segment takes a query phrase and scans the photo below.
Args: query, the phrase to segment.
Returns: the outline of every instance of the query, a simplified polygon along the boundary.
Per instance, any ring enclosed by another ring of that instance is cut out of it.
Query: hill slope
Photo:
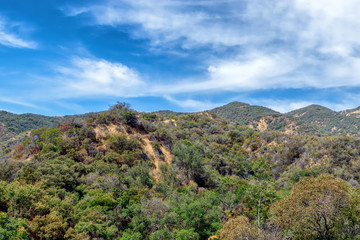
[[[273,131],[259,131],[207,113],[182,114],[177,116],[163,116],[159,114],[138,113],[120,105],[100,114],[90,116],[81,124],[66,123],[57,128],[45,128],[33,130],[15,146],[11,146],[0,161],[0,231],[6,236],[20,236],[19,239],[121,239],[192,239],[205,240],[218,234],[231,236],[224,239],[236,239],[241,232],[241,238],[256,239],[288,239],[289,234],[297,234],[289,225],[279,230],[274,224],[271,212],[288,194],[298,182],[308,179],[321,179],[320,188],[334,183],[334,177],[348,188],[350,193],[357,194],[359,188],[360,150],[360,140],[350,137],[322,137],[291,135]],[[351,221],[360,221],[359,206],[350,209],[341,207],[340,211],[353,211]],[[339,229],[354,239],[358,231],[357,225]],[[324,190],[318,192],[337,194],[337,189]],[[305,221],[315,212],[311,208]],[[327,195],[326,206],[332,198]],[[310,239],[305,237],[297,239]]]
[[[28,131],[34,129],[44,127],[57,127],[60,123],[70,121],[80,121],[84,119],[87,115],[78,115],[59,117],[50,117],[41,115],[31,114],[15,114],[4,111],[0,111],[0,139],[6,139],[16,135],[22,132]]]
[[[260,131],[269,130],[273,130],[280,131],[291,134],[308,134],[319,135],[318,130],[313,127],[308,125],[303,122],[298,121],[292,117],[284,115],[280,113],[265,107],[259,106],[255,106],[243,103],[237,102],[233,102],[223,106],[209,111],[221,117],[238,123],[247,125],[252,128],[256,129]]]
[[[281,115],[280,113],[265,107],[259,106],[250,105],[245,103],[237,102],[232,102],[224,106],[211,110],[210,112],[214,113],[221,117],[228,119],[234,120],[240,124],[248,124],[255,120],[257,120],[265,116],[271,116],[276,117]]]
[[[340,112],[336,112],[322,106],[316,105],[310,105],[310,106],[293,111],[286,114],[287,115],[305,122],[310,125],[315,127],[324,135],[341,135],[339,134],[357,135],[359,134],[360,124],[360,119],[357,118],[350,113],[345,115]]]
[[[347,110],[341,111],[339,113],[346,116],[353,116],[357,118],[360,118],[360,107],[358,107],[356,108]]]
[[[340,112],[336,112],[324,107],[317,105],[312,105],[284,114],[271,110],[271,109],[259,106],[253,106],[248,104],[237,102],[233,102],[224,106],[209,111],[221,117],[234,121],[240,124],[245,124],[260,131],[269,130],[276,130],[291,134],[305,134],[319,136],[326,136],[339,135],[343,134],[348,135],[358,136],[360,127],[359,109],[348,110]]]

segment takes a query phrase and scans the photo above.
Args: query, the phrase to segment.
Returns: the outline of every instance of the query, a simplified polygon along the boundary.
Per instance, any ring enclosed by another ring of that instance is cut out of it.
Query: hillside
[[[341,111],[340,110],[340,114],[347,116],[353,116],[357,118],[360,118],[360,107],[357,107],[357,108]]]
[[[254,106],[244,103],[234,102],[209,111],[221,117],[234,121],[240,124],[244,124],[259,131],[272,130],[281,131],[290,134],[297,135],[295,134],[321,136],[349,135],[358,136],[359,134],[360,120],[357,116],[357,110],[347,110],[340,112],[336,112],[324,107],[317,105],[313,105],[284,114],[271,110],[271,109],[259,106]]]
[[[360,108],[353,109],[336,112],[324,107],[317,105],[313,105],[284,114],[275,111],[265,107],[251,105],[239,102],[233,102],[226,105],[207,111],[210,113],[235,122],[243,126],[243,124],[260,131],[269,130],[274,130],[296,135],[296,134],[320,136],[328,136],[345,134],[355,136],[359,135],[360,123]],[[0,142],[23,132],[42,127],[57,127],[60,123],[73,121],[80,122],[84,120],[89,114],[58,117],[51,117],[33,114],[15,114],[3,111],[0,111]],[[165,110],[155,112],[158,116],[167,117],[181,116],[183,113]]]
[[[307,123],[308,124],[315,127],[324,135],[339,135],[343,134],[348,135],[358,135],[360,127],[360,119],[356,118],[353,114],[344,115],[339,112],[336,112],[322,106],[316,105],[310,105],[310,106],[293,111],[286,114],[286,115]]]
[[[359,231],[360,217],[359,173],[360,165],[360,140],[348,136],[323,137],[291,135],[276,131],[259,131],[207,113],[182,114],[166,116],[154,113],[139,113],[130,109],[124,104],[118,104],[101,114],[91,115],[82,123],[66,122],[55,128],[41,128],[21,137],[16,145],[9,146],[0,162],[0,232],[7,239],[15,235],[19,239],[150,239],[224,239],[320,239],[323,221],[318,229],[311,230],[315,208],[326,209],[326,219],[335,222],[328,239],[356,239]],[[296,212],[297,205],[305,202],[302,212]]]
[[[281,115],[280,113],[265,107],[259,106],[250,105],[245,103],[237,102],[233,102],[223,106],[209,111],[220,116],[221,117],[228,119],[233,120],[239,123],[240,124],[249,124],[266,116],[267,117],[276,117]]]
[[[15,114],[4,111],[0,111],[0,139],[6,139],[14,136],[20,133],[34,129],[44,127],[57,127],[60,123],[64,122],[75,121],[80,121],[87,117],[84,115],[79,115],[59,117],[50,117],[41,115],[31,114]]]

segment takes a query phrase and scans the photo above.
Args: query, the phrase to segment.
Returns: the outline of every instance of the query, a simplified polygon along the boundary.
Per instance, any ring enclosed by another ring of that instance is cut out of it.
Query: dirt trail
[[[164,156],[165,161],[169,166],[172,163],[173,159],[173,157],[169,150],[167,149],[162,145],[161,144],[160,149]]]
[[[146,135],[141,138],[144,144],[143,145],[143,149],[144,149],[146,153],[150,155],[154,161],[155,169],[153,169],[152,173],[154,177],[157,181],[161,178],[160,165],[162,161],[161,160],[157,155],[152,145],[150,140],[148,139]]]
[[[169,150],[162,145],[160,145],[160,150],[163,156],[159,156],[159,153],[156,153],[154,147],[153,147],[151,142],[148,138],[147,135],[143,135],[145,136],[142,136],[143,148],[147,154],[149,154],[153,159],[155,167],[152,172],[152,173],[154,177],[158,182],[161,178],[161,174],[160,165],[163,163],[167,163],[165,164],[170,165],[173,159],[173,158]]]
[[[164,158],[163,158],[158,154],[160,153],[156,153],[154,147],[153,147],[151,142],[147,137],[145,134],[143,137],[142,135],[143,148],[147,154],[149,154],[152,158],[154,162],[155,167],[152,172],[153,175],[156,180],[159,181],[161,177],[160,165],[163,163],[170,165],[173,159],[171,154],[169,150],[167,149],[162,145],[160,145],[160,149]]]

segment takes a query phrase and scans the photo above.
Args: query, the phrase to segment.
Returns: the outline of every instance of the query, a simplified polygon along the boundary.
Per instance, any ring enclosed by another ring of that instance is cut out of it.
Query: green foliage
[[[216,233],[221,227],[220,218],[220,210],[219,205],[220,201],[219,197],[216,193],[212,192],[205,192],[203,196],[196,195],[192,197],[185,195],[181,195],[178,200],[172,203],[173,208],[180,218],[184,229],[188,229],[187,236],[192,232],[197,233],[201,239],[205,239]],[[194,233],[190,235],[196,236]],[[185,234],[184,232],[181,234]]]
[[[49,128],[57,127],[61,123],[66,122],[70,122],[81,121],[85,119],[87,115],[79,115],[60,117],[49,117],[40,115],[32,114],[24,114],[18,115],[3,111],[0,111],[0,122],[4,124],[6,128],[5,129],[8,133],[10,137],[15,134],[19,134],[23,132],[38,128],[46,127]]]
[[[142,162],[137,165],[131,168],[127,173],[127,181],[129,185],[133,186],[142,187],[140,186],[147,187],[151,188],[153,184],[149,173],[150,172],[150,168],[148,164]]]
[[[321,175],[316,178],[306,178],[295,184],[289,196],[282,200],[275,203],[272,209],[274,216],[273,222],[279,225],[281,230],[292,235],[294,239],[349,239],[357,234],[352,230],[358,226],[360,220],[359,216],[360,196],[349,184],[342,180],[333,177],[329,175]]]
[[[135,127],[137,122],[137,118],[136,113],[132,110],[130,108],[129,104],[125,103],[117,102],[117,104],[113,105],[108,111],[101,113],[95,121],[96,121],[101,124],[116,123],[121,122],[129,125]]]
[[[245,124],[257,127],[261,121],[265,121],[267,126],[267,130],[285,131],[288,129],[293,129],[295,133],[312,135],[317,136],[330,136],[346,134],[354,135],[358,135],[358,130],[360,127],[360,123],[356,117],[356,115],[348,114],[347,113],[352,111],[344,112],[336,112],[324,107],[317,105],[313,105],[290,112],[286,114],[281,114],[268,108],[237,102],[233,102],[224,106],[211,110],[210,112],[222,117],[236,122],[240,124]]]
[[[176,232],[176,240],[198,240],[199,238],[199,234],[195,232],[194,233],[194,229],[182,229]]]
[[[125,151],[135,151],[139,149],[140,147],[140,145],[137,139],[133,138],[127,139],[128,138],[124,135],[116,135],[118,136],[113,136],[108,140],[110,148],[120,154],[124,152]]]
[[[360,140],[349,136],[325,137],[290,135],[274,131],[260,131],[219,118],[209,112],[186,114],[168,113],[146,113],[138,114],[125,103],[118,103],[102,113],[89,115],[87,121],[80,124],[75,122],[63,123],[57,128],[43,128],[34,130],[28,135],[22,135],[0,146],[3,151],[0,155],[0,234],[7,239],[123,239],[191,239],[196,240],[220,237],[222,239],[320,239],[319,231],[308,230],[314,216],[323,210],[330,209],[326,222],[336,223],[327,233],[327,239],[355,239],[360,225],[358,217],[358,193],[360,174]],[[270,128],[283,130],[291,120],[264,108],[234,103],[228,113],[235,118],[238,110],[247,119],[256,119],[251,123],[255,128],[261,118]],[[269,117],[262,118],[262,114],[270,114]]]
[[[21,240],[30,239],[30,234],[27,232],[28,228],[27,224],[25,219],[17,218],[13,218],[9,219],[6,213],[2,212],[0,212],[0,240]]]
[[[333,111],[327,108],[317,105],[310,105],[310,106],[293,111],[287,114],[288,115],[296,118],[308,124],[313,126],[319,130],[320,134],[325,136],[346,134],[357,135],[360,123],[356,117],[351,115],[342,115],[341,113]]]
[[[157,116],[155,113],[142,113],[140,116],[144,119],[149,121],[153,121],[157,120],[158,117]]]
[[[67,228],[67,224],[62,217],[59,212],[53,211],[47,215],[43,216],[36,216],[31,223],[31,230],[33,234],[37,236],[37,238],[41,239],[54,240],[59,240],[64,239],[64,236]]]
[[[188,182],[196,177],[200,177],[204,170],[203,167],[204,162],[199,150],[188,141],[180,141],[174,148],[174,153],[176,157],[175,159],[175,163],[184,173],[186,177],[186,183],[190,183]]]
[[[241,124],[247,124],[254,120],[255,120],[264,116],[277,116],[281,114],[268,108],[263,107],[259,106],[254,106],[244,103],[237,102],[233,102],[224,106],[211,110],[211,112],[216,114],[222,117],[233,120],[240,123]]]

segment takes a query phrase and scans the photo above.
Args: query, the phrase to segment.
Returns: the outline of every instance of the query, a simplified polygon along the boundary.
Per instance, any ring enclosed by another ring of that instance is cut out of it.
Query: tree
[[[238,216],[238,217],[230,219],[230,220],[226,222],[220,232],[220,239],[225,240],[251,240],[258,239],[259,236],[257,230],[254,226],[252,226],[249,220],[244,216]]]
[[[59,212],[55,211],[51,211],[48,215],[42,216],[37,215],[33,220],[31,223],[31,227],[32,233],[36,235],[38,238],[46,240],[47,239],[55,240],[59,240],[64,239],[64,236],[67,228],[67,224],[62,217]]]
[[[325,174],[315,178],[306,178],[295,184],[289,196],[277,202],[272,206],[271,211],[274,214],[273,221],[282,231],[292,235],[294,239],[321,239],[325,240],[332,239],[346,239],[355,236],[359,221],[359,209],[360,197],[353,187],[343,180]]]
[[[196,175],[200,175],[203,171],[203,158],[198,149],[188,141],[181,141],[176,144],[176,145],[174,149],[175,158],[175,162],[178,167],[184,172],[186,179],[186,183],[190,183],[188,182]]]
[[[220,204],[220,199],[218,194],[210,191],[206,191],[201,194],[192,196],[185,194],[180,195],[173,201],[171,201],[171,211],[175,212],[178,216],[177,218],[179,221],[180,229],[189,230],[186,232],[177,232],[177,239],[186,239],[185,236],[190,236],[194,239],[196,239],[198,233],[199,239],[207,239],[211,236],[215,234],[221,227],[220,217],[221,213]]]

